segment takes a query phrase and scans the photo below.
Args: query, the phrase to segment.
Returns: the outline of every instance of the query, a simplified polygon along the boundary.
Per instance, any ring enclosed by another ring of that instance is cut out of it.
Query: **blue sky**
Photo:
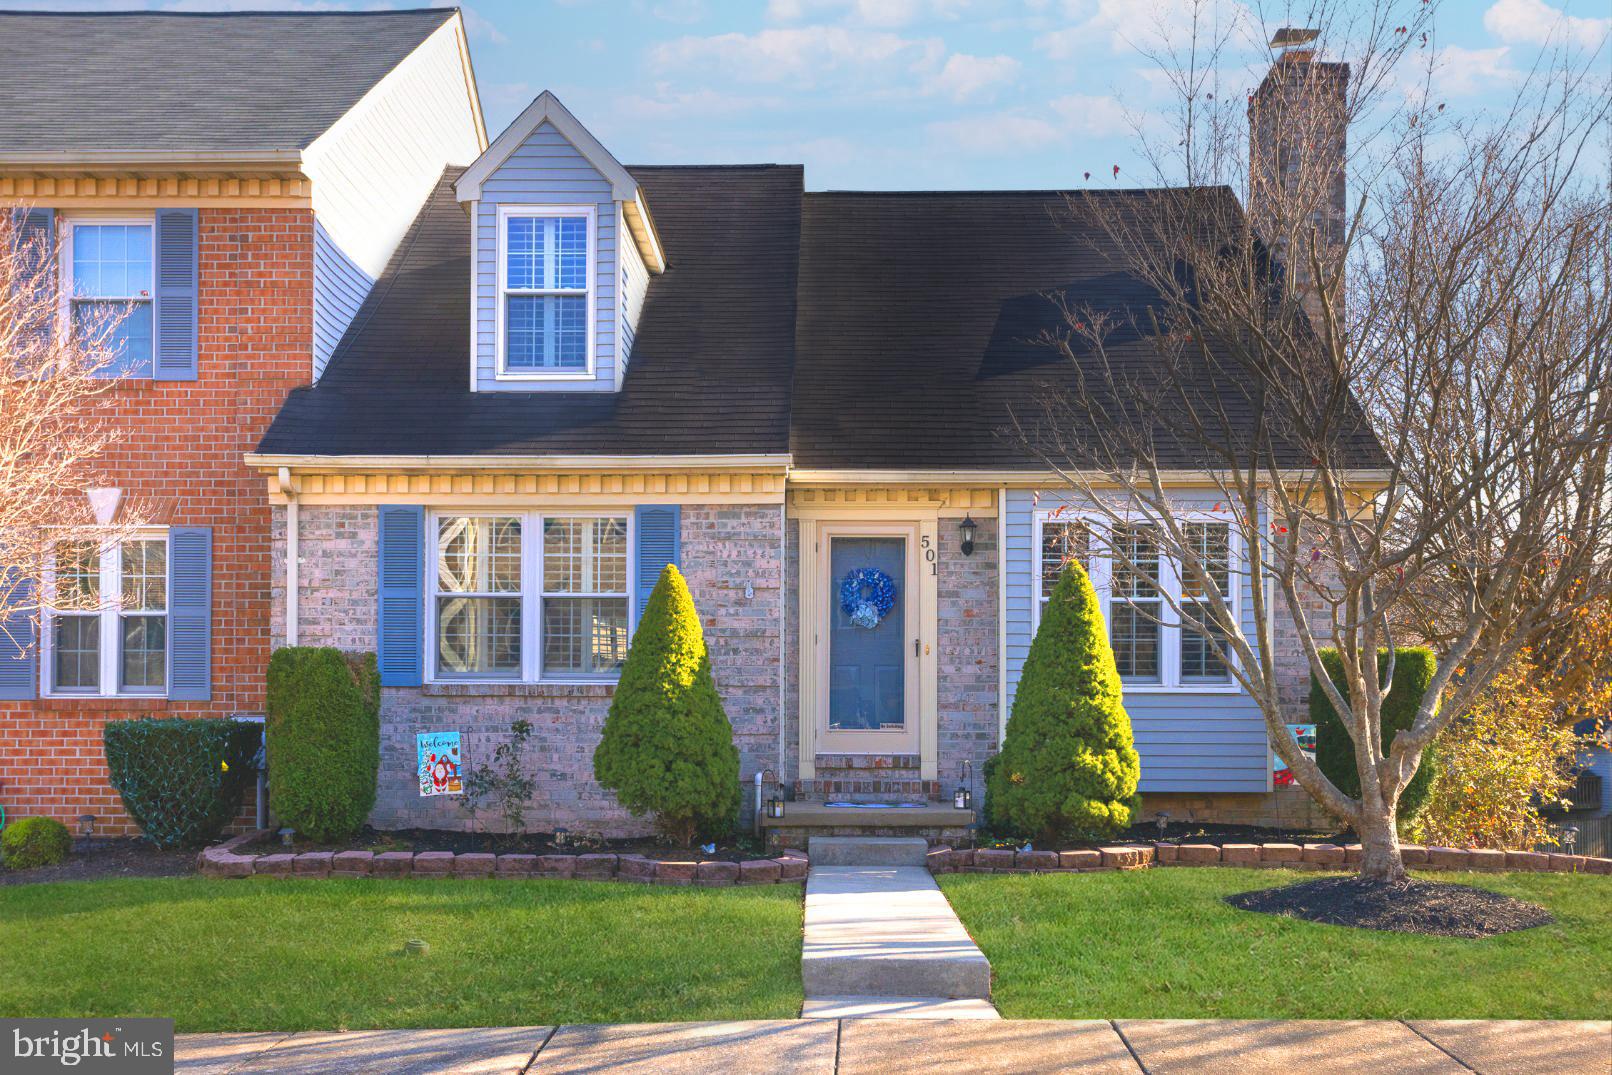
[[[542,89],[551,89],[625,163],[804,162],[809,189],[1038,188],[1084,186],[1083,172],[1097,182],[1144,183],[1133,122],[1162,103],[1157,77],[1136,47],[1181,30],[1184,0],[476,0],[464,6],[489,132],[495,135]],[[1612,73],[1612,0],[1443,0],[1428,47],[1437,58],[1436,96],[1458,115],[1498,107],[1511,85],[1554,43],[1600,50],[1594,61]],[[84,0],[78,4],[0,0],[0,8],[289,9],[315,10],[421,6],[429,0]],[[1266,60],[1245,34],[1246,47],[1224,77],[1238,95],[1253,83]],[[1219,9],[1228,20],[1260,10],[1259,0],[1223,0]],[[1268,26],[1288,22],[1278,4],[1262,8]]]

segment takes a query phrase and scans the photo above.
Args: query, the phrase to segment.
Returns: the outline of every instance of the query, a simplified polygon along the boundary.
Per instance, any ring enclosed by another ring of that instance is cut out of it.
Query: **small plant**
[[[526,832],[526,815],[537,781],[523,769],[523,764],[533,725],[521,718],[512,724],[510,737],[495,748],[492,764],[483,763],[464,777],[461,805],[476,821],[483,806],[491,804],[501,817],[505,832],[514,842]]]
[[[60,822],[50,818],[36,816],[23,818],[10,824],[0,835],[0,854],[7,869],[18,870],[58,864],[66,859],[71,849],[72,839],[67,827]]]
[[[273,654],[267,672],[267,753],[269,766],[271,808],[282,821],[317,843],[345,841],[361,828],[375,802],[379,762],[379,678],[374,654],[349,655],[332,648],[284,647]]]
[[[261,728],[253,723],[222,719],[150,718],[107,722],[102,733],[111,785],[117,789],[128,813],[158,848],[198,847],[216,838],[240,811],[245,790],[255,779],[254,759],[261,740]]]

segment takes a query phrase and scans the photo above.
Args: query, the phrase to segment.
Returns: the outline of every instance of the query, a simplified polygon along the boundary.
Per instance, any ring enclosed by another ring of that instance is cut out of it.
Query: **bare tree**
[[[1609,99],[1599,63],[1565,61],[1529,75],[1508,115],[1463,121],[1431,92],[1436,9],[1427,3],[1318,3],[1285,14],[1281,33],[1258,19],[1233,32],[1207,3],[1194,5],[1191,32],[1151,52],[1178,101],[1170,133],[1146,140],[1161,189],[1129,198],[1071,196],[1069,213],[1100,252],[1146,291],[1147,301],[1119,307],[1062,295],[1063,326],[1044,336],[1074,371],[1014,426],[1091,509],[1133,540],[1143,516],[1145,541],[1106,541],[1116,572],[1157,573],[1154,553],[1179,566],[1183,586],[1165,603],[1184,630],[1213,638],[1232,674],[1260,706],[1273,747],[1306,791],[1360,835],[1364,877],[1387,881],[1404,877],[1396,829],[1398,800],[1427,749],[1519,650],[1608,592],[1612,370],[1612,213],[1604,172]],[[1283,645],[1300,653],[1354,740],[1360,795],[1344,795],[1302,751],[1287,727],[1296,697],[1281,681]],[[1437,621],[1438,671],[1410,727],[1385,742],[1381,711],[1395,684],[1395,624]],[[1228,579],[1182,506],[1184,493],[1217,501],[1245,555]],[[1227,72],[1241,33],[1271,46],[1270,70],[1249,93]],[[1245,625],[1231,616],[1230,589],[1249,582],[1253,613]],[[1343,689],[1322,670],[1322,648],[1337,650]]]
[[[46,230],[26,227],[27,210],[0,206],[0,454],[0,614],[0,629],[15,643],[17,628],[35,624],[50,564],[62,557],[88,563],[89,553],[139,527],[141,508],[130,500],[111,518],[99,519],[87,493],[102,483],[97,466],[120,437],[110,409],[115,405],[117,329],[126,312],[112,309],[76,319],[63,316],[66,305],[58,291],[56,246]],[[103,598],[96,587],[64,587],[54,598],[61,607],[97,607]]]

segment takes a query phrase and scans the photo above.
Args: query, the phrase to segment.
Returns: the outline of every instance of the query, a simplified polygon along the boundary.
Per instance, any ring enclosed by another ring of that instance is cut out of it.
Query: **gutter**
[[[373,470],[399,471],[425,471],[449,469],[492,471],[529,470],[535,471],[708,470],[785,470],[789,462],[788,454],[702,455],[309,455],[245,453],[245,465],[261,469],[290,468],[338,471]]]
[[[0,152],[0,167],[10,168],[46,166],[71,166],[105,168],[115,168],[139,164],[162,165],[182,170],[187,166],[197,165],[212,169],[271,166],[282,171],[288,166],[300,167],[304,159],[304,150],[297,148],[285,149],[218,151],[111,150],[107,151],[49,150]]]

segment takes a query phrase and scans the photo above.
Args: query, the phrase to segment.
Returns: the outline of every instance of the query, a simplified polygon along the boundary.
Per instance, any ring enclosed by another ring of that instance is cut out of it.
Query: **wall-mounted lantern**
[[[970,760],[964,759],[962,770],[962,782],[954,793],[954,808],[961,810],[972,810],[972,765]]]
[[[966,515],[960,525],[961,541],[961,550],[964,556],[971,556],[975,548],[975,540],[978,528],[977,522],[972,519],[970,515]]]

